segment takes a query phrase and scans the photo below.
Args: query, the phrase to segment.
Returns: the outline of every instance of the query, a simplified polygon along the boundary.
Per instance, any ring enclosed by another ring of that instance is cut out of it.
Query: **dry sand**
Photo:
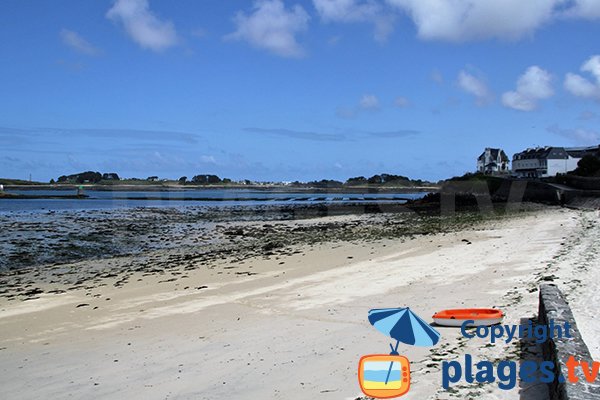
[[[600,323],[597,313],[600,295],[600,211],[580,212],[577,218],[577,225],[573,234],[565,237],[561,251],[557,252],[548,267],[548,274],[554,272],[557,282],[563,291],[570,305],[579,329],[594,359],[600,361]]]
[[[44,294],[38,299],[18,302],[0,299],[0,385],[3,399],[88,399],[92,398],[139,399],[353,399],[362,396],[356,380],[357,363],[362,354],[387,353],[390,340],[370,326],[366,318],[370,308],[409,306],[426,320],[438,309],[458,307],[500,307],[507,313],[506,323],[520,323],[523,318],[533,317],[537,310],[537,281],[552,268],[560,285],[583,293],[594,301],[597,297],[598,258],[589,261],[587,270],[577,270],[578,283],[573,283],[572,263],[599,240],[595,213],[551,208],[522,217],[488,222],[484,227],[455,233],[421,236],[406,242],[383,240],[371,243],[341,243],[300,248],[298,252],[286,256],[256,257],[235,263],[225,260],[205,268],[186,271],[186,277],[169,282],[169,274],[149,276],[133,275],[124,287],[116,288],[109,284],[88,291],[81,289],[62,294]],[[545,385],[502,391],[494,384],[479,386],[462,383],[449,392],[441,388],[440,360],[461,359],[466,352],[478,359],[519,359],[519,343],[489,347],[483,339],[464,340],[457,329],[441,328],[442,342],[433,349],[400,346],[399,351],[411,360],[412,385],[406,399],[484,398],[489,399],[541,398]],[[586,338],[591,338],[598,325],[584,299],[575,312]],[[593,221],[593,229],[584,228]]]

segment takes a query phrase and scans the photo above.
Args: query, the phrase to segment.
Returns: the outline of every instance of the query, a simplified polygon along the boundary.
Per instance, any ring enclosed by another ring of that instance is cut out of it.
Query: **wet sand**
[[[135,272],[154,273],[165,272],[175,268],[192,269],[206,267],[211,261],[230,256],[240,259],[260,255],[287,254],[294,251],[292,246],[351,240],[370,241],[384,238],[406,240],[418,235],[445,230],[455,230],[487,217],[475,211],[461,213],[459,218],[448,220],[424,211],[419,214],[402,204],[376,204],[325,204],[285,206],[147,208],[73,211],[17,212],[0,214],[0,251],[4,256],[0,258],[0,295],[12,299],[30,300],[43,293],[69,290],[82,287],[93,287],[104,279],[119,276],[122,282],[128,281],[128,274]],[[109,259],[109,263],[86,262]],[[127,256],[137,256],[130,259],[123,259]]]
[[[407,226],[406,220],[375,216],[338,216],[298,221],[244,222],[223,225],[219,229],[234,238],[225,252],[192,252],[189,247],[151,250],[141,254],[90,260],[4,277],[9,283],[15,277],[24,277],[22,285],[8,290],[0,299],[0,385],[5,399],[63,398],[204,399],[355,399],[361,396],[356,380],[356,366],[361,355],[387,352],[389,340],[369,325],[366,312],[372,308],[409,306],[426,320],[438,309],[456,307],[500,307],[507,313],[506,323],[517,323],[534,316],[537,310],[537,284],[552,279],[562,287],[593,295],[596,282],[588,281],[598,261],[588,260],[588,269],[571,273],[573,264],[597,239],[598,229],[593,212],[551,208],[514,217],[476,221],[427,234],[426,223]],[[496,384],[479,385],[457,384],[452,392],[441,389],[440,361],[461,358],[466,352],[481,360],[521,359],[525,350],[520,342],[490,347],[482,340],[465,340],[456,329],[440,328],[442,343],[431,349],[401,346],[399,351],[411,360],[412,386],[405,399],[441,399],[479,397],[490,399],[543,398],[543,386],[499,390]],[[580,308],[577,322],[592,331],[598,324],[584,315]],[[292,240],[304,232],[311,238],[319,231],[326,232],[316,240]],[[38,293],[24,296],[23,288],[39,288]],[[64,277],[47,271],[65,271]],[[266,245],[278,237],[283,242]]]

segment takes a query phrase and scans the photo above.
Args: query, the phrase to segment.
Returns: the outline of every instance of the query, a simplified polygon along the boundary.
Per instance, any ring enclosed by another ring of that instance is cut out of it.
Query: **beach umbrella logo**
[[[358,376],[361,389],[367,396],[384,399],[399,397],[407,393],[410,387],[410,363],[408,359],[397,352],[400,343],[415,346],[435,346],[439,341],[441,334],[408,308],[370,309],[368,316],[369,322],[378,330],[396,341],[395,344],[390,344],[391,354],[376,354],[363,356],[360,360]]]
[[[432,327],[408,308],[399,308],[377,309],[370,310],[368,316],[369,321],[376,329],[397,341],[396,348],[400,342],[408,345],[429,347],[437,344],[440,338],[439,332]]]

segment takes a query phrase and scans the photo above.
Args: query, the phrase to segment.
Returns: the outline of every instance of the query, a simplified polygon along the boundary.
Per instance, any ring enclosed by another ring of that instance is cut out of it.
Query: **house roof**
[[[516,153],[513,157],[513,159],[568,159],[568,154],[563,147],[553,147],[547,146],[545,147],[531,148],[519,153]]]
[[[504,162],[506,162],[510,160],[502,149],[494,148],[486,148],[486,149],[478,158],[478,160],[484,161],[487,150],[491,151],[490,152],[490,158],[493,160],[497,160],[499,155],[500,155],[500,160]]]
[[[570,157],[577,158],[581,158],[587,154],[592,154],[599,150],[600,146],[580,147],[569,147],[571,148],[546,146],[546,147],[531,148],[519,153],[516,153],[512,158],[514,159],[566,159]]]
[[[591,154],[595,154],[599,152],[600,152],[600,144],[599,146],[581,147],[577,147],[565,148],[568,154],[575,158],[581,158],[586,155]]]

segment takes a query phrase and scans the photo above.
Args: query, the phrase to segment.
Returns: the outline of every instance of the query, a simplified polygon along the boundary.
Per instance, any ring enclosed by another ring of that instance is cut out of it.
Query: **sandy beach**
[[[166,0],[38,1],[0,1],[0,174],[0,400],[495,400],[600,400],[600,152],[600,47],[600,0],[229,0]]]
[[[518,324],[537,313],[538,282],[553,280],[568,296],[583,335],[595,357],[600,359],[600,344],[595,334],[599,324],[594,318],[599,267],[596,245],[600,236],[597,212],[551,208],[475,223],[470,228],[427,234],[355,240],[348,238],[285,244],[276,251],[246,252],[242,258],[233,250],[213,259],[184,257],[177,250],[153,249],[142,255],[128,255],[61,265],[61,270],[104,270],[144,262],[170,265],[157,271],[131,268],[114,276],[98,275],[78,285],[44,279],[30,286],[42,288],[36,296],[4,296],[0,298],[0,385],[5,399],[73,398],[192,399],[354,399],[362,397],[355,374],[360,356],[388,352],[390,340],[369,325],[366,314],[372,308],[409,306],[427,321],[439,309],[462,307],[498,307],[506,312],[506,323]],[[460,359],[466,353],[485,360],[521,360],[527,351],[520,342],[490,346],[481,339],[465,340],[457,329],[440,328],[441,343],[430,349],[400,345],[399,352],[411,360],[412,380],[407,399],[483,398],[488,399],[535,399],[544,397],[545,385],[518,386],[506,392],[494,384],[458,384],[448,391],[441,387],[440,360]],[[356,217],[338,216],[318,218],[319,224],[362,224]],[[315,220],[269,222],[277,231],[278,223],[292,229],[315,225]]]

